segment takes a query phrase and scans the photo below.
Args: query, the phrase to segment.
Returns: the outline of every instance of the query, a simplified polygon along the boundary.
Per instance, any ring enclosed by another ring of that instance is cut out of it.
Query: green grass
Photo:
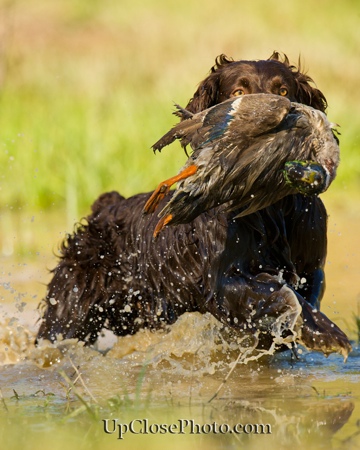
[[[348,0],[328,7],[324,2],[300,1],[281,3],[263,0],[248,4],[226,0],[221,3],[211,0],[203,7],[200,2],[183,2],[153,0],[149,2],[72,1],[7,0],[0,8],[3,37],[0,55],[1,80],[0,119],[1,209],[33,209],[68,208],[75,214],[85,213],[96,196],[104,190],[117,189],[126,196],[153,188],[161,178],[177,171],[184,159],[179,146],[167,149],[159,156],[154,157],[149,147],[176,121],[171,114],[173,101],[185,104],[212,64],[216,55],[223,52],[238,58],[267,58],[275,48],[286,53],[294,63],[301,54],[305,66],[329,99],[329,117],[342,125],[342,166],[339,176],[345,183],[357,183],[360,172],[360,154],[358,150],[360,117],[358,85],[360,33],[356,18],[356,2]]]
[[[334,4],[309,0],[286,2],[263,0],[247,3],[232,0],[199,2],[187,2],[152,0],[148,2],[130,1],[42,0],[3,0],[0,4],[0,243],[3,255],[33,253],[42,240],[43,227],[32,223],[40,220],[40,215],[57,212],[58,224],[56,230],[71,231],[73,223],[89,212],[91,204],[100,193],[115,189],[125,196],[154,189],[159,181],[176,173],[186,159],[178,143],[174,144],[159,155],[152,154],[151,145],[175,123],[173,102],[185,105],[220,53],[225,53],[237,59],[255,59],[268,58],[274,49],[285,52],[294,64],[301,55],[302,64],[328,98],[330,120],[340,124],[342,160],[333,192],[353,188],[358,189],[360,176],[359,130],[360,126],[360,98],[358,88],[360,33],[357,20],[357,2],[349,0]]]
[[[289,393],[295,386],[286,386],[280,399],[269,394],[269,386],[254,399],[245,400],[241,397],[217,399],[212,405],[206,404],[200,399],[190,405],[187,398],[168,399],[174,403],[149,402],[141,397],[134,399],[127,395],[116,395],[110,398],[91,399],[81,383],[70,381],[66,376],[63,381],[64,393],[53,394],[45,388],[35,392],[19,393],[15,391],[13,397],[0,399],[0,442],[3,448],[11,450],[36,450],[40,448],[65,449],[106,449],[124,448],[139,449],[143,448],[160,450],[168,448],[227,449],[245,448],[251,450],[265,444],[268,449],[279,449],[279,443],[291,443],[294,449],[306,448],[316,450],[324,447],[337,449],[358,448],[360,431],[356,415],[351,413],[358,398],[342,391],[335,395],[326,383],[316,380],[317,387],[311,384],[302,387],[308,394],[299,396]],[[193,433],[188,426],[183,434],[151,432],[140,433],[145,418],[149,424],[177,424],[179,420],[190,419],[199,424],[220,424],[251,423],[270,424],[272,434],[247,434]],[[134,420],[135,435],[129,432],[120,434],[119,424],[128,424]],[[108,423],[105,429],[104,420]],[[285,406],[284,398],[288,400]]]
[[[212,65],[217,54],[224,53],[237,59],[267,59],[273,50],[284,51],[295,64],[300,54],[304,65],[329,100],[329,119],[340,124],[342,159],[338,179],[330,190],[340,196],[343,188],[358,187],[360,176],[359,132],[360,128],[360,97],[358,88],[360,35],[358,0],[335,2],[307,0],[282,1],[264,0],[245,2],[236,0],[206,1],[150,0],[146,2],[135,0],[0,0],[0,249],[3,279],[10,282],[27,299],[36,289],[20,284],[37,278],[46,269],[48,254],[57,244],[66,228],[71,231],[72,223],[89,212],[90,205],[101,192],[116,189],[126,196],[153,189],[160,180],[176,172],[186,159],[178,143],[154,156],[150,147],[177,120],[171,115],[174,101],[184,106]],[[213,420],[215,409],[204,411],[202,405],[186,408],[174,406],[171,418],[168,407],[158,412],[148,397],[141,404],[142,371],[134,388],[135,399],[126,393],[109,399],[100,398],[100,406],[91,400],[77,382],[76,389],[59,375],[64,393],[53,395],[45,384],[43,392],[19,392],[12,398],[0,399],[0,442],[4,448],[28,450],[46,448],[106,449],[121,448],[115,436],[104,435],[99,418],[118,417],[125,421],[138,416],[171,423],[181,417],[195,417],[202,423]],[[219,442],[211,435],[195,442],[192,436],[146,437],[137,441],[129,435],[125,448],[219,448]],[[25,261],[35,256],[37,263],[35,274],[25,272]],[[238,448],[238,442],[228,436],[229,447]],[[354,416],[351,423],[354,435],[358,432]],[[258,441],[252,440],[249,444],[258,449]],[[230,419],[235,420],[234,411],[229,409]],[[42,295],[46,287],[36,286]],[[3,388],[13,383],[3,380]],[[6,300],[13,301],[12,292]],[[226,421],[221,412],[219,420]]]

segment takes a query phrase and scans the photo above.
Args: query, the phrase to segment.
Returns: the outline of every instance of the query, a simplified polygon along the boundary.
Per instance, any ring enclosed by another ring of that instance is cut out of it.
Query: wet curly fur
[[[55,341],[60,334],[63,338],[77,338],[89,344],[95,343],[102,328],[108,328],[118,335],[132,334],[145,327],[156,329],[175,322],[180,315],[187,311],[211,312],[216,318],[236,329],[244,330],[250,322],[252,330],[261,330],[259,346],[268,348],[273,340],[268,326],[262,325],[266,316],[273,324],[287,306],[285,298],[290,292],[301,306],[301,329],[297,332],[306,346],[317,349],[349,346],[346,336],[318,310],[325,286],[323,267],[325,262],[327,242],[326,234],[327,220],[326,211],[319,197],[290,196],[267,208],[245,217],[233,219],[237,212],[223,214],[215,209],[201,215],[189,224],[167,227],[154,243],[152,236],[158,215],[142,216],[142,210],[151,193],[137,195],[126,199],[116,192],[110,192],[99,197],[92,207],[92,212],[62,244],[60,261],[54,271],[44,303],[44,311],[37,337]],[[200,85],[186,108],[193,113],[198,112],[231,97],[240,86],[244,93],[266,92],[273,93],[285,84],[290,99],[324,111],[326,107],[326,99],[320,91],[311,85],[312,79],[288,62],[287,57],[275,53],[266,61],[234,61],[224,55],[219,56],[210,73]],[[172,193],[159,205],[161,209]],[[286,329],[283,334],[294,332]]]

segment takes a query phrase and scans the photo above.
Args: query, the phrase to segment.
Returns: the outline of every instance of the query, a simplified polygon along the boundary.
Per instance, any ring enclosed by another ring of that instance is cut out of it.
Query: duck
[[[339,141],[336,135],[336,125],[330,122],[324,113],[309,106],[294,102],[285,97],[269,94],[251,94],[244,96],[232,98],[196,114],[192,113],[176,104],[176,113],[182,120],[152,146],[154,152],[160,151],[178,139],[184,151],[190,145],[192,152],[178,174],[160,183],[144,206],[144,214],[153,213],[175,183],[178,185],[170,199],[158,214],[159,220],[153,234],[155,239],[165,226],[191,222],[200,214],[214,208],[220,208],[219,211],[237,211],[236,217],[243,217],[271,205],[286,196],[300,192],[305,195],[318,195],[326,191],[334,179],[340,158]]]

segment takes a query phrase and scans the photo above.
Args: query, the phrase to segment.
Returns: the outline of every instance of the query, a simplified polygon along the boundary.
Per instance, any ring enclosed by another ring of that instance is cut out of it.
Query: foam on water
[[[184,376],[189,375],[193,376],[195,371],[197,375],[214,374],[217,370],[233,367],[235,362],[245,364],[259,359],[265,355],[273,355],[278,345],[287,345],[290,349],[297,333],[293,330],[296,326],[299,313],[298,309],[291,308],[279,317],[272,325],[272,333],[274,337],[274,343],[268,350],[257,349],[259,331],[246,334],[240,334],[219,322],[210,314],[186,313],[179,318],[177,322],[163,330],[152,331],[148,330],[141,330],[136,334],[117,338],[115,344],[102,353],[106,359],[116,359],[124,361],[130,366],[136,366],[145,364],[162,371]],[[1,326],[2,357],[0,359],[4,364],[20,362],[25,360],[33,362],[42,367],[48,367],[60,362],[69,353],[82,357],[87,352],[94,353],[94,349],[86,348],[82,343],[72,339],[68,340],[59,340],[55,345],[43,340],[36,348],[33,343],[35,336],[27,329],[18,325],[12,326],[9,320]],[[292,335],[285,338],[280,337],[285,327],[293,331]]]
[[[101,345],[105,350],[87,347],[76,340],[63,340],[53,344],[43,341],[36,348],[34,344],[35,333],[15,319],[8,319],[0,324],[0,393],[11,408],[15,401],[24,408],[38,426],[36,417],[50,393],[54,396],[46,408],[47,414],[63,414],[70,394],[74,397],[75,390],[90,402],[95,399],[101,403],[106,418],[110,416],[109,405],[118,405],[122,419],[130,420],[142,413],[155,420],[157,407],[163,415],[157,420],[174,421],[182,417],[192,417],[200,424],[215,421],[219,423],[270,423],[273,428],[273,441],[291,442],[309,439],[312,443],[331,438],[335,432],[349,422],[346,435],[352,435],[355,421],[353,413],[359,383],[358,364],[358,353],[352,353],[346,365],[338,354],[326,358],[320,353],[305,352],[293,368],[288,352],[273,355],[276,344],[266,351],[256,350],[257,334],[239,335],[219,322],[211,314],[186,313],[173,325],[162,331],[143,330],[132,336],[119,337],[114,341],[105,336]],[[297,314],[290,310],[281,320],[273,323],[274,338],[278,344],[293,344],[279,338],[284,325],[296,328]],[[149,406],[151,412],[133,409],[136,404]],[[343,394],[339,397],[337,392],[346,393],[351,387],[355,395]],[[68,382],[74,383],[70,392]],[[220,392],[215,401],[208,402]],[[14,400],[14,389],[19,400]],[[226,386],[221,382],[227,378]]]

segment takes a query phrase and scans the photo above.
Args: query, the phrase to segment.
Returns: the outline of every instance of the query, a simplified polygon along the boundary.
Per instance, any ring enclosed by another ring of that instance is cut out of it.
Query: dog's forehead
[[[290,69],[284,64],[278,61],[267,60],[251,61],[245,61],[237,61],[225,66],[223,70],[223,74],[225,75],[225,71],[228,72],[226,76],[236,79],[240,79],[244,77],[249,77],[254,80],[257,78],[262,79],[266,78],[267,79],[275,77],[282,78],[287,80],[292,78],[292,73]]]

